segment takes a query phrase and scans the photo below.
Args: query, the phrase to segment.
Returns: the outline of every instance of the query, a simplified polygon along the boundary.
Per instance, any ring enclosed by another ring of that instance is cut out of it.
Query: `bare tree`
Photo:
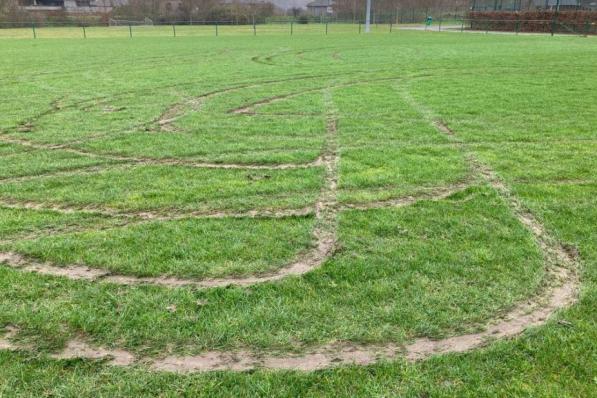
[[[373,16],[373,20],[388,22],[396,19],[398,15],[407,11],[416,11],[417,15],[425,13],[427,11],[454,10],[459,9],[463,11],[468,8],[469,0],[373,0],[372,10]],[[334,7],[339,18],[356,20],[357,19],[364,19],[365,7],[366,0],[335,0]]]
[[[0,21],[4,21],[17,22],[23,21],[27,19],[27,15],[19,6],[18,0],[0,0]]]

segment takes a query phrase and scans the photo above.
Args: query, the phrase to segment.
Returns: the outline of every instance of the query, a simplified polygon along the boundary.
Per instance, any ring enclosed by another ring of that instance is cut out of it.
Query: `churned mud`
[[[77,340],[71,340],[62,351],[56,354],[50,355],[51,358],[56,360],[83,358],[94,360],[102,359],[108,362],[108,364],[118,366],[127,366],[132,364],[136,361],[134,355],[126,351],[117,349],[112,350],[103,348],[96,348],[92,347],[83,341]]]
[[[12,340],[18,333],[19,329],[11,325],[9,325],[4,328],[3,335],[0,336],[0,350],[15,350],[19,348]]]

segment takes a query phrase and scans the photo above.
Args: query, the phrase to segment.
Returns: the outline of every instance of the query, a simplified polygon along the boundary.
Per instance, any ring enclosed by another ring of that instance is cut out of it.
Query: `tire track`
[[[435,355],[464,352],[487,345],[493,340],[514,337],[530,327],[542,325],[558,310],[573,304],[576,300],[579,283],[577,275],[578,261],[575,251],[558,243],[534,216],[528,212],[516,198],[512,196],[506,185],[489,168],[479,165],[479,171],[509,206],[516,217],[532,234],[543,254],[550,283],[538,294],[525,303],[517,306],[499,319],[495,320],[482,332],[456,336],[438,340],[419,338],[404,346],[394,343],[370,345],[351,344],[344,342],[325,345],[308,350],[305,354],[279,355],[246,351],[211,351],[193,356],[179,356],[165,355],[159,358],[136,358],[133,354],[123,350],[110,350],[94,347],[83,341],[73,340],[59,353],[51,356],[56,359],[73,358],[102,359],[115,366],[144,365],[153,371],[185,373],[205,372],[221,370],[234,371],[244,371],[263,368],[269,369],[310,371],[349,364],[366,365],[404,357],[411,362]],[[15,350],[28,350],[11,341],[18,330],[11,326],[6,337],[0,340],[0,349]],[[64,276],[72,277],[71,272],[78,272],[77,279],[96,279],[104,276],[96,270],[87,271],[66,269]],[[162,282],[176,285],[179,281],[162,278]],[[29,263],[29,271],[42,272]],[[0,261],[5,261],[5,257],[0,257]],[[118,282],[128,282],[123,279]]]
[[[18,122],[12,127],[5,128],[5,132],[17,130],[21,126],[29,126],[33,127],[38,120],[44,117],[63,110],[80,108],[83,110],[87,110],[99,105],[104,104],[114,100],[124,98],[130,95],[155,94],[156,91],[175,88],[184,88],[195,83],[203,83],[205,79],[199,79],[172,84],[167,84],[155,87],[143,88],[121,91],[112,95],[103,95],[81,100],[68,104],[61,104],[65,97],[60,97],[51,101],[48,108],[30,117]],[[335,77],[338,75],[326,74],[312,75],[296,76],[280,79],[269,79],[255,82],[239,83],[235,85],[220,89],[209,91],[196,98],[203,98],[218,95],[237,90],[269,84],[281,83],[300,80],[306,80],[329,77]]]
[[[484,331],[436,340],[425,338],[419,338],[403,346],[393,343],[382,345],[359,345],[344,343],[329,344],[311,350],[305,354],[285,356],[244,352],[224,352],[214,351],[187,357],[169,356],[151,361],[151,370],[182,373],[221,370],[239,371],[260,368],[309,371],[349,364],[366,365],[385,360],[390,360],[403,357],[410,361],[422,360],[431,356],[452,353],[460,353],[484,346],[497,339],[511,338],[522,333],[528,328],[543,325],[555,312],[576,303],[580,282],[577,272],[579,268],[579,260],[576,249],[562,245],[552,236],[535,216],[527,210],[492,169],[478,161],[471,154],[469,158],[473,169],[477,170],[481,178],[493,188],[507,205],[518,220],[531,234],[543,254],[546,272],[545,283],[542,290],[526,302],[516,306],[499,319],[492,320]],[[439,120],[434,123],[441,132],[454,136],[454,132]],[[450,188],[441,193],[447,195]]]
[[[340,205],[340,210],[365,210],[378,209],[392,207],[403,207],[412,205],[420,201],[426,200],[431,201],[437,201],[445,199],[456,193],[464,191],[472,186],[472,182],[464,182],[460,183],[442,187],[438,187],[428,190],[415,195],[370,202],[348,203]]]
[[[253,209],[245,211],[200,210],[164,212],[146,211],[129,212],[108,208],[99,208],[91,206],[85,207],[81,207],[62,205],[56,205],[34,202],[25,202],[5,200],[0,200],[0,208],[24,210],[48,211],[63,214],[86,214],[117,218],[132,219],[151,221],[173,221],[192,218],[221,219],[226,218],[277,218],[300,217],[314,214],[314,209],[311,207],[306,207],[295,209]]]
[[[243,371],[262,368],[309,371],[351,364],[364,365],[401,358],[412,362],[440,354],[465,352],[488,344],[495,339],[511,338],[523,332],[528,328],[543,325],[556,311],[576,303],[580,282],[578,275],[579,261],[576,250],[558,242],[541,223],[510,190],[507,186],[489,166],[479,161],[467,146],[460,145],[455,133],[430,110],[410,99],[411,106],[416,109],[442,133],[448,135],[463,152],[480,178],[493,189],[510,209],[513,215],[528,231],[533,237],[544,258],[546,276],[542,290],[523,303],[516,306],[501,317],[490,322],[484,331],[436,340],[418,338],[405,345],[395,343],[364,345],[341,342],[312,347],[302,354],[277,354],[265,352],[241,351],[211,351],[192,356],[178,356],[165,353],[158,358],[138,357],[127,351],[96,348],[81,340],[73,340],[59,353],[51,356],[56,359],[72,358],[103,359],[113,366],[139,365],[155,371],[184,373],[205,372],[220,370]],[[275,274],[264,277],[233,279],[234,283],[221,284],[224,280],[203,281],[209,287],[224,286],[231,284],[243,286],[261,282],[277,280],[290,275],[300,275],[322,264],[332,252],[336,244],[336,234],[338,166],[340,159],[337,144],[337,117],[331,109],[327,118],[326,146],[324,153],[325,182],[316,205],[317,222],[314,234],[317,239],[316,247],[302,259]],[[7,335],[0,339],[0,348],[10,350],[29,350],[13,342],[18,332],[16,327],[10,326]],[[80,275],[76,279],[104,279],[110,282],[124,283],[132,281],[109,275],[103,275],[97,269]],[[0,260],[10,266],[13,261],[21,261],[2,253]],[[16,268],[30,267],[30,271],[36,272],[34,264],[26,263]],[[331,104],[331,93],[327,89],[325,94],[326,104]],[[370,205],[374,208],[383,202],[374,202]],[[439,195],[447,195],[449,190],[445,190]],[[389,202],[399,205],[405,202]]]
[[[247,286],[259,283],[275,281],[291,276],[302,275],[322,265],[332,253],[335,247],[337,238],[337,190],[339,157],[337,139],[337,117],[335,112],[332,108],[328,114],[327,119],[326,138],[322,163],[325,169],[324,183],[315,207],[316,226],[313,233],[315,240],[315,245],[306,253],[285,267],[267,275],[238,278],[213,278],[200,280],[171,277],[149,277],[145,278],[113,274],[106,270],[96,269],[88,267],[75,265],[64,267],[59,267],[45,263],[32,262],[15,253],[0,253],[0,262],[17,269],[41,274],[59,276],[77,280],[103,281],[122,285],[143,284],[150,284],[169,287],[192,286],[202,288],[224,287],[232,285],[239,286]],[[230,217],[230,214],[214,213],[210,217]],[[327,90],[326,95],[326,101],[331,107],[331,94]],[[300,215],[305,215],[302,210]]]
[[[14,144],[42,150],[57,150],[85,157],[112,161],[121,162],[135,163],[143,165],[155,165],[178,166],[213,169],[260,170],[279,170],[302,169],[307,168],[318,167],[322,164],[319,158],[307,163],[286,163],[268,165],[264,164],[224,163],[206,162],[173,158],[159,158],[137,157],[125,156],[113,154],[103,154],[61,145],[35,143],[31,141],[19,138],[14,138],[4,135],[0,135],[0,141],[11,144]]]
[[[404,358],[409,361],[421,360],[434,355],[464,352],[487,345],[494,340],[514,337],[529,328],[542,325],[558,310],[573,304],[576,300],[579,282],[576,272],[578,259],[573,250],[566,248],[553,239],[541,224],[521,206],[517,199],[512,197],[504,184],[488,169],[483,169],[483,173],[500,195],[510,206],[519,220],[532,233],[543,253],[548,272],[555,283],[549,285],[526,303],[517,306],[500,319],[495,320],[482,332],[456,336],[438,340],[419,338],[403,346],[394,343],[367,345],[342,342],[325,345],[311,349],[303,354],[279,355],[246,351],[211,351],[191,356],[164,355],[159,358],[138,358],[128,351],[98,348],[80,340],[70,341],[62,352],[50,356],[55,359],[68,359],[77,358],[106,360],[109,365],[120,366],[143,365],[154,371],[164,372],[191,373],[217,371],[245,371],[260,369],[311,371],[345,365],[370,365],[378,362]],[[17,327],[9,326],[6,335],[0,339],[0,349],[32,351],[11,341],[19,332]]]
[[[255,115],[254,108],[287,99],[310,93],[328,90],[355,86],[358,85],[372,83],[387,81],[395,81],[402,80],[402,77],[389,77],[385,78],[368,79],[342,83],[330,86],[330,85],[300,90],[295,92],[275,96],[267,98],[244,105],[240,107],[228,110],[228,113],[236,114]]]
[[[40,229],[37,233],[21,234],[9,239],[0,240],[0,244],[8,245],[20,241],[33,240],[57,234],[92,232],[102,230],[108,230],[154,222],[165,222],[196,218],[201,219],[250,218],[272,218],[276,219],[313,216],[316,211],[314,206],[295,209],[255,209],[242,212],[208,211],[171,212],[167,213],[146,211],[136,212],[120,212],[115,210],[84,207],[60,206],[28,202],[13,202],[0,200],[0,209],[30,210],[52,212],[63,214],[88,214],[112,218],[114,223],[103,226],[83,227],[78,226],[52,227],[45,229]],[[385,200],[369,202],[341,203],[336,204],[338,212],[347,210],[364,211],[373,209],[403,207],[412,205],[421,201],[439,201],[473,186],[473,182],[465,182],[447,186],[430,188],[412,195],[393,198]],[[24,264],[32,261],[14,253],[10,253],[12,258],[17,262]]]
[[[106,170],[124,168],[122,163],[120,166],[113,164],[103,164],[95,164],[89,165],[68,167],[60,169],[34,174],[29,174],[17,176],[0,178],[0,184],[18,183],[21,182],[28,181],[40,178],[64,176],[65,177],[79,175],[91,175],[99,173]]]

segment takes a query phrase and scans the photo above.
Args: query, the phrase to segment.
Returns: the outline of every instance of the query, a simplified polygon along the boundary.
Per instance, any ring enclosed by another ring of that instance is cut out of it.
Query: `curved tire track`
[[[271,164],[273,165],[261,164],[223,163],[206,162],[189,160],[174,158],[154,158],[125,156],[113,154],[103,154],[70,147],[63,145],[43,144],[37,143],[27,140],[0,135],[0,141],[11,144],[20,145],[36,149],[49,150],[57,150],[85,157],[119,162],[134,163],[144,165],[155,165],[180,166],[198,168],[240,170],[280,170],[301,169],[321,166],[319,158],[307,163]]]
[[[126,285],[139,284],[150,284],[171,287],[190,286],[202,288],[209,288],[229,286],[246,286],[261,283],[275,281],[291,276],[302,275],[322,265],[332,253],[336,244],[337,189],[339,156],[337,145],[337,123],[335,114],[329,113],[328,118],[324,154],[322,158],[322,163],[325,169],[324,183],[315,207],[316,226],[313,233],[316,242],[313,248],[289,265],[267,275],[238,278],[213,278],[200,280],[171,277],[137,277],[113,274],[105,270],[75,265],[64,267],[58,267],[51,264],[32,262],[15,253],[0,253],[0,262],[8,265],[13,268],[35,273],[65,277],[77,280],[105,281],[111,283]]]
[[[576,302],[580,282],[577,273],[579,266],[575,251],[568,249],[551,236],[535,216],[528,211],[490,167],[478,161],[472,152],[466,153],[472,166],[483,180],[494,189],[511,210],[513,214],[534,238],[544,257],[546,276],[545,288],[526,302],[515,307],[499,319],[492,321],[484,331],[437,340],[419,338],[403,346],[393,343],[374,345],[357,345],[340,342],[312,348],[306,354],[280,355],[247,351],[212,351],[193,356],[174,356],[165,354],[160,358],[138,358],[126,351],[95,348],[79,340],[72,340],[61,353],[54,355],[56,359],[67,358],[105,359],[115,366],[143,365],[152,370],[170,372],[202,372],[218,370],[241,371],[259,368],[299,370],[308,371],[348,364],[365,365],[401,357],[411,361],[423,359],[433,355],[463,352],[486,345],[493,339],[514,337],[530,327],[542,325],[557,311]],[[304,259],[287,268],[288,275],[299,275],[322,263],[331,253],[336,243],[336,196],[339,158],[336,140],[336,118],[329,116],[326,149],[323,161],[326,172],[325,183],[316,207],[317,224],[315,234],[318,241],[317,247]],[[13,327],[8,331],[8,335],[0,339],[0,349],[27,349],[11,342],[18,330]],[[280,279],[276,274],[254,282],[256,278],[236,279],[236,284],[242,285]],[[453,136],[454,132],[441,121],[431,120],[441,132]],[[422,114],[428,118],[431,111],[423,109]],[[326,103],[330,102],[329,94],[326,94]]]

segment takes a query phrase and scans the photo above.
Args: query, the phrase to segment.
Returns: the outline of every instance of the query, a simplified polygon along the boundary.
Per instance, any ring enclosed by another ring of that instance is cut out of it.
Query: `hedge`
[[[470,23],[470,29],[475,30],[507,31],[516,32],[568,33],[581,34],[597,34],[597,11],[572,10],[568,11],[535,10],[533,11],[476,11],[468,13],[468,19]]]

